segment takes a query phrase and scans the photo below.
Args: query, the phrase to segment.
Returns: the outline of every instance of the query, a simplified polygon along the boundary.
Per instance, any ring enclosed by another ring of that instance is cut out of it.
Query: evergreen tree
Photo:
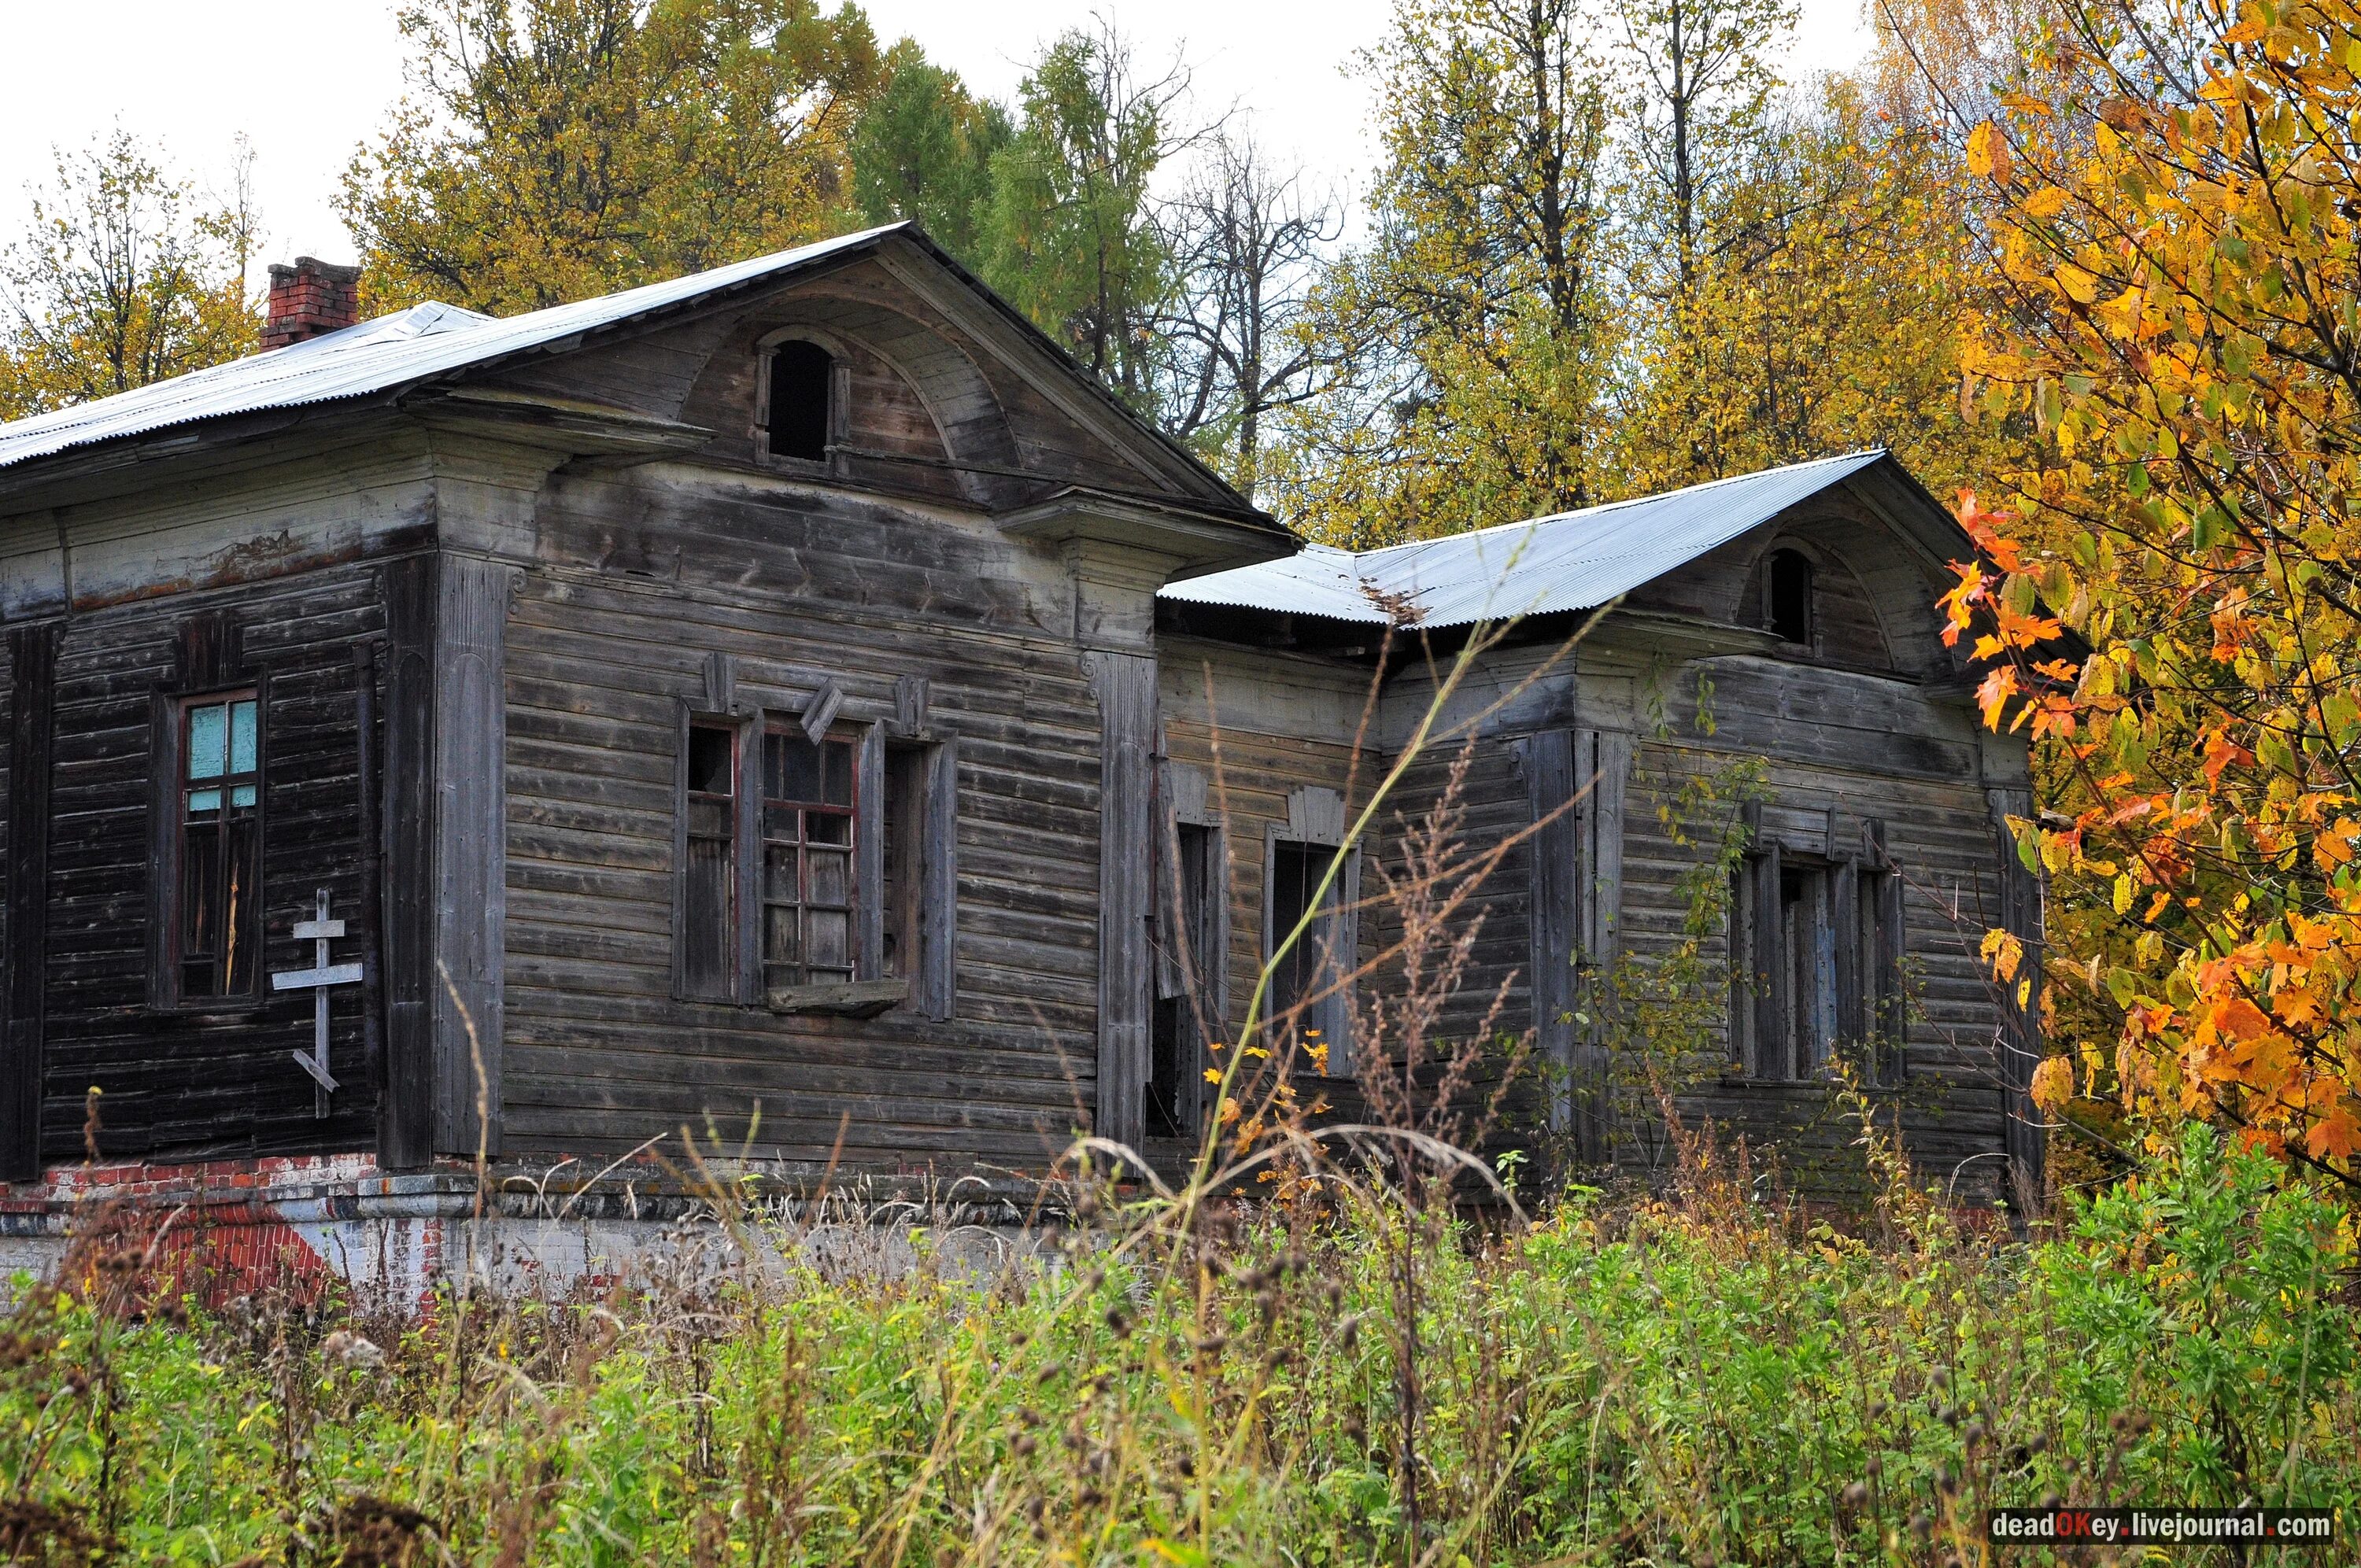
[[[992,216],[993,159],[1015,136],[1011,117],[1003,104],[971,95],[957,73],[927,61],[916,44],[906,38],[886,55],[888,84],[863,111],[850,144],[854,195],[865,220],[873,225],[914,219],[940,245],[972,268],[980,264],[983,228]]]

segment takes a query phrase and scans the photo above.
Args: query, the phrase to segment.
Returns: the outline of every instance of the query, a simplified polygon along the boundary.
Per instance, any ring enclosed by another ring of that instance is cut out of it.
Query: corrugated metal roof
[[[493,318],[439,302],[429,302],[313,339],[32,418],[0,425],[0,467],[82,446],[211,418],[312,404],[381,392],[514,353],[558,345],[577,335],[741,284],[804,268],[903,225],[895,224],[677,279],[513,317]]]
[[[1510,617],[1596,608],[1743,534],[1784,510],[1883,458],[1883,450],[1871,449],[1525,521],[1356,554],[1312,545],[1302,556],[1234,569],[1173,585],[1161,597],[1185,602],[1277,610],[1378,624],[1388,619],[1378,598],[1397,598],[1414,609],[1422,626],[1443,628]]]
[[[1163,589],[1161,598],[1190,602],[1275,609],[1337,620],[1384,623],[1388,618],[1370,595],[1353,552],[1309,543],[1298,554],[1248,566],[1182,580]]]

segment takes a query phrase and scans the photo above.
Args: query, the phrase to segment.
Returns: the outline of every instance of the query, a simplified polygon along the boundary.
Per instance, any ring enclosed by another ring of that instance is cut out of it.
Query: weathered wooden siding
[[[502,385],[599,400],[684,422],[714,432],[699,460],[721,466],[757,467],[756,382],[765,339],[806,326],[850,361],[854,383],[846,444],[859,450],[836,459],[836,477],[851,487],[1004,508],[1032,498],[1048,480],[1148,491],[1171,480],[1168,467],[1137,461],[1050,391],[1062,376],[1027,375],[1002,342],[987,345],[927,297],[919,279],[873,260],[856,262],[753,302],[733,302],[664,329],[501,373]]]
[[[1637,588],[1623,602],[1628,610],[1665,613],[1730,626],[1756,626],[1760,620],[1747,592],[1764,556],[1785,543],[1800,543],[1817,563],[1816,587],[1832,590],[1823,619],[1832,632],[1823,658],[1833,664],[1894,669],[1913,677],[1936,678],[1955,674],[1965,666],[1939,640],[1940,622],[1930,607],[1948,585],[1941,560],[1903,535],[1849,487],[1821,493],[1732,544],[1711,552]]]
[[[1680,941],[1688,909],[1677,884],[1722,831],[1733,800],[1688,826],[1692,845],[1676,844],[1659,817],[1688,774],[1716,779],[1726,800],[1733,768],[1761,765],[1765,830],[1793,848],[1823,852],[1859,843],[1863,819],[1879,818],[1903,878],[1908,1012],[1904,1083],[1871,1093],[1882,1110],[1900,1113],[1912,1155],[1933,1178],[1959,1177],[1962,1194],[1983,1197],[1993,1192],[2003,1134],[1993,1043],[2001,1002],[1976,960],[1975,948],[1997,904],[1999,865],[1977,751],[1956,701],[1933,698],[1901,682],[1755,659],[1714,661],[1710,736],[1686,724],[1640,747],[1624,841],[1622,932],[1626,951],[1640,962],[1661,957]],[[1858,1127],[1841,1113],[1828,1084],[1750,1081],[1720,1033],[1708,1048],[1672,1069],[1688,1086],[1677,1100],[1688,1118],[1712,1118],[1727,1135],[1778,1146],[1781,1158],[1813,1186],[1859,1171]],[[1587,677],[1605,703],[1634,690],[1642,677],[1603,671]],[[1708,938],[1704,957],[1727,962],[1726,927]],[[1682,694],[1693,712],[1694,687]]]
[[[1368,689],[1369,672],[1350,664],[1244,651],[1188,640],[1168,640],[1161,647],[1165,755],[1204,779],[1206,809],[1222,828],[1230,939],[1225,981],[1229,1016],[1219,1021],[1224,1041],[1235,1039],[1263,963],[1265,848],[1272,833],[1287,834],[1291,793],[1305,787],[1335,792],[1348,817],[1356,815],[1382,775],[1383,759],[1373,747],[1360,751],[1356,769],[1355,745]],[[1364,958],[1378,950],[1381,920],[1366,909],[1357,933]],[[1364,867],[1359,885],[1364,905],[1379,899],[1380,881],[1374,867]]]
[[[507,1128],[511,1154],[606,1156],[708,1120],[734,1148],[759,1114],[756,1152],[815,1165],[827,1160],[843,1118],[848,1168],[967,1171],[978,1164],[1038,1169],[1064,1146],[1094,1102],[1100,721],[1075,645],[1049,632],[1061,619],[1060,568],[973,520],[886,506],[806,487],[677,466],[556,481],[541,504],[541,565],[527,572],[509,626]],[[863,1021],[673,999],[672,938],[675,749],[682,711],[703,692],[708,655],[733,654],[740,699],[794,712],[826,678],[841,686],[847,720],[892,718],[897,677],[926,680],[933,724],[958,738],[956,993],[950,1019],[932,1023],[903,1008]],[[648,541],[661,571],[602,571],[610,538],[626,527]]]
[[[1479,1044],[1490,1054],[1474,1081],[1478,1092],[1488,1093],[1507,1064],[1504,1044],[1522,1039],[1532,1020],[1532,842],[1529,837],[1500,852],[1499,847],[1525,829],[1533,818],[1525,771],[1510,737],[1488,733],[1467,742],[1440,744],[1422,753],[1405,773],[1380,833],[1377,850],[1400,875],[1417,875],[1410,839],[1432,845],[1434,828],[1448,828],[1446,886],[1455,882],[1467,890],[1444,936],[1455,942],[1472,927],[1475,935],[1455,992],[1441,1014],[1430,1051]],[[1542,1109],[1535,1074],[1528,1072],[1508,1108],[1514,1126],[1528,1133],[1538,1126]],[[1402,940],[1400,923],[1389,906],[1376,912],[1382,942],[1389,948]],[[1424,954],[1422,967],[1431,975],[1446,960],[1444,951]],[[1388,965],[1377,983],[1397,983],[1398,965]],[[1465,764],[1455,794],[1451,783],[1465,751]],[[1488,1016],[1493,1034],[1482,1036]]]
[[[312,994],[270,995],[268,970],[310,966],[312,950],[285,935],[292,921],[311,916],[316,889],[326,886],[351,935],[337,947],[338,962],[367,950],[376,922],[359,899],[354,640],[376,633],[382,620],[375,570],[354,565],[308,572],[231,589],[127,602],[70,618],[59,650],[48,837],[43,1153],[50,1160],[74,1157],[81,1148],[84,1091],[101,1089],[102,1152],[112,1157],[176,1153],[308,1152],[368,1146],[373,1136],[375,1093],[363,1055],[360,987],[338,988],[331,1003],[333,1070],[345,1085],[328,1119],[314,1118],[313,1083],[288,1058],[312,1043]],[[161,1010],[149,1006],[151,733],[158,688],[173,678],[179,628],[198,612],[221,612],[241,628],[246,671],[263,683],[264,993],[253,1005]]]

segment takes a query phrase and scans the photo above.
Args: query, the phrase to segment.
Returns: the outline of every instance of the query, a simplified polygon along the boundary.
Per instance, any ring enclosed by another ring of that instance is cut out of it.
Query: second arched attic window
[[[768,449],[771,455],[817,463],[827,461],[835,433],[837,391],[834,356],[821,345],[803,339],[790,339],[777,344],[768,358],[766,398]]]
[[[1813,567],[1809,559],[1794,549],[1775,550],[1769,558],[1764,581],[1764,625],[1785,643],[1809,647],[1813,640]]]

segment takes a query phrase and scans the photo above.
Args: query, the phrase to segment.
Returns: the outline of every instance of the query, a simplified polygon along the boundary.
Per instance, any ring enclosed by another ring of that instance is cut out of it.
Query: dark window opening
[[[1812,641],[1812,566],[1803,554],[1790,549],[1773,552],[1767,565],[1766,617],[1768,628],[1784,642],[1806,646]]]
[[[881,816],[883,883],[879,891],[884,914],[882,959],[884,978],[906,979],[917,975],[922,962],[920,913],[924,887],[925,817],[928,747],[896,744],[887,747]]]
[[[175,934],[181,996],[191,1000],[247,996],[255,992],[260,937],[260,770],[258,699],[253,692],[244,692],[185,700],[178,713],[181,777],[176,789],[178,870]]]
[[[1346,1071],[1350,1047],[1345,1038],[1347,1008],[1336,948],[1350,941],[1346,922],[1339,918],[1348,867],[1341,867],[1319,902],[1315,916],[1273,972],[1267,1013],[1279,1036],[1297,1036],[1308,1052],[1316,1047],[1326,1055],[1328,1070]],[[1268,942],[1273,952],[1304,917],[1339,851],[1333,846],[1289,840],[1273,840],[1269,886],[1267,891]]]
[[[773,728],[763,737],[762,780],[762,962],[765,991],[854,981],[858,950],[855,849],[854,746],[844,740],[810,740],[798,727]]]
[[[827,350],[813,343],[793,340],[781,344],[771,356],[768,396],[769,449],[773,455],[814,462],[825,462],[831,439],[834,361]]]
[[[736,968],[736,841],[738,731],[736,726],[693,724],[689,729],[686,765],[686,851],[682,970],[684,988],[694,996],[726,997],[733,991]]]
[[[1216,1025],[1211,1014],[1212,986],[1207,982],[1221,957],[1213,951],[1213,830],[1202,825],[1177,825],[1172,868],[1174,885],[1159,893],[1172,906],[1159,913],[1167,949],[1159,954],[1158,990],[1152,1017],[1145,1124],[1149,1135],[1168,1137],[1194,1135],[1197,1107],[1208,1060],[1204,1033]]]

